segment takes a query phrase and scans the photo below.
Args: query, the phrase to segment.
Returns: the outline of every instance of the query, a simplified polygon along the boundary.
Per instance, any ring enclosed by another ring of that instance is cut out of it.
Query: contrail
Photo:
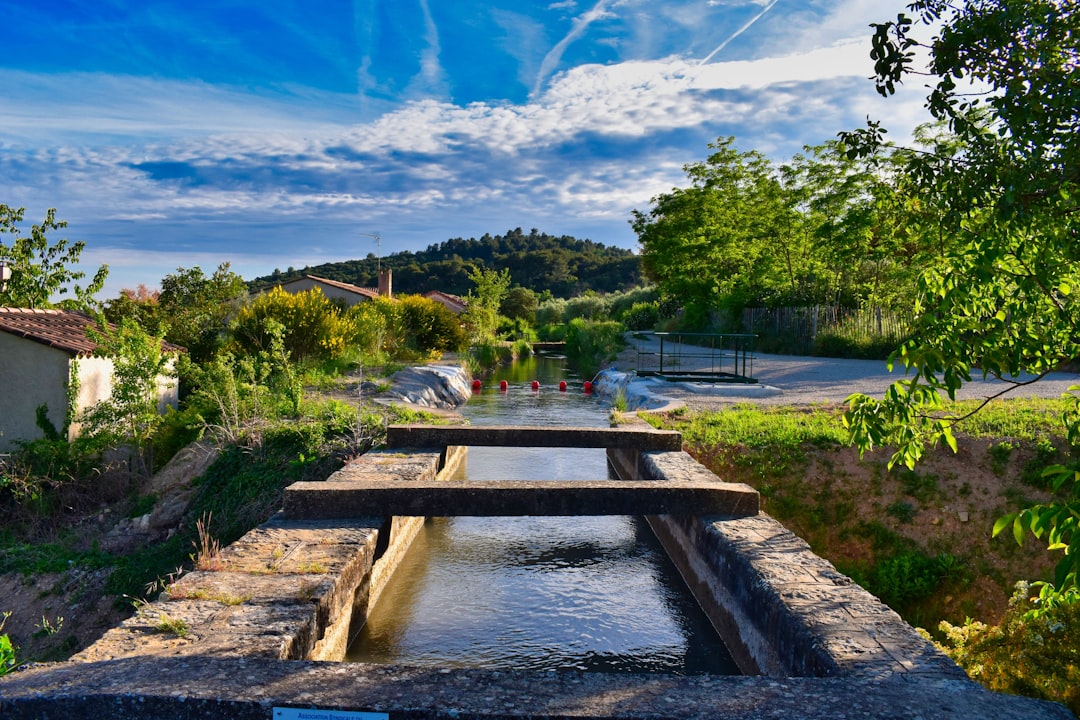
[[[775,6],[779,0],[771,0],[762,11],[746,23],[725,40],[702,60],[700,61],[699,65],[707,64],[715,55],[721,51],[732,41],[742,34]]]
[[[441,48],[439,34],[427,0],[419,0],[423,16],[425,29],[424,36],[427,46],[421,53],[421,75],[428,86],[433,87],[441,83],[445,76],[440,62]]]
[[[532,92],[534,96],[539,94],[543,81],[552,73],[559,62],[563,53],[567,46],[581,35],[593,21],[600,19],[608,15],[607,6],[611,4],[611,0],[599,0],[594,7],[582,15],[575,18],[570,32],[549,51],[543,60]]]

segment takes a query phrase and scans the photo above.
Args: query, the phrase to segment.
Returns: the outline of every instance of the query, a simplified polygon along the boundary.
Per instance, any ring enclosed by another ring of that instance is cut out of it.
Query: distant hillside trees
[[[380,259],[373,254],[361,259],[281,271],[250,281],[249,288],[254,292],[300,277],[306,273],[363,287],[376,287],[379,264],[393,271],[394,292],[418,294],[433,290],[464,296],[474,287],[470,274],[476,267],[497,271],[508,271],[513,285],[531,290],[538,295],[573,297],[589,291],[604,293],[623,291],[639,286],[642,281],[639,258],[630,251],[568,236],[552,236],[534,229],[527,233],[518,227],[502,235],[485,234],[480,238],[456,238],[432,245],[423,251],[394,253]]]

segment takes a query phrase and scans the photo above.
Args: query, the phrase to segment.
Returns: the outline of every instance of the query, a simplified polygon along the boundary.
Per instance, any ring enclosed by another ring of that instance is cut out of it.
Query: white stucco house
[[[9,452],[17,447],[17,443],[42,437],[43,433],[36,423],[36,409],[44,403],[48,409],[47,416],[56,429],[63,429],[68,401],[67,386],[73,372],[77,375],[78,393],[74,400],[77,413],[108,397],[112,388],[112,359],[93,356],[97,346],[87,337],[86,329],[95,322],[87,315],[75,311],[9,308],[0,308],[0,452]],[[163,377],[159,383],[159,409],[178,404],[178,388]],[[78,423],[72,423],[68,430],[69,440],[79,435]],[[182,352],[178,346],[166,344],[165,351]]]

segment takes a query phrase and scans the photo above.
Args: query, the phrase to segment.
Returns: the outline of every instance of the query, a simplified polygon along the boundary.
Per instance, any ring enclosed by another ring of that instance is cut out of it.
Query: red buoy
[[[533,380],[531,386],[533,390],[539,390],[540,386],[540,385],[539,381],[535,380]]]
[[[567,385],[566,381],[560,381],[559,386],[559,390],[565,392],[567,389]]]
[[[472,382],[472,388],[474,392],[479,392],[482,387],[481,380],[477,379]]]
[[[591,393],[592,391],[592,382],[590,381],[585,381],[583,386],[585,394],[586,393]]]
[[[501,391],[506,391],[508,388],[508,384],[506,380],[501,380],[499,386]]]

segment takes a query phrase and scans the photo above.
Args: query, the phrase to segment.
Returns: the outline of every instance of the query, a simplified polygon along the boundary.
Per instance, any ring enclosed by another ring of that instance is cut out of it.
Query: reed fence
[[[759,335],[758,350],[767,351],[771,348],[789,352],[810,353],[823,350],[823,345],[831,345],[830,350],[850,346],[853,354],[887,354],[889,348],[894,348],[906,339],[910,330],[910,318],[905,314],[887,308],[875,307],[853,309],[828,305],[819,305],[806,307],[748,308],[743,310],[742,329]]]

